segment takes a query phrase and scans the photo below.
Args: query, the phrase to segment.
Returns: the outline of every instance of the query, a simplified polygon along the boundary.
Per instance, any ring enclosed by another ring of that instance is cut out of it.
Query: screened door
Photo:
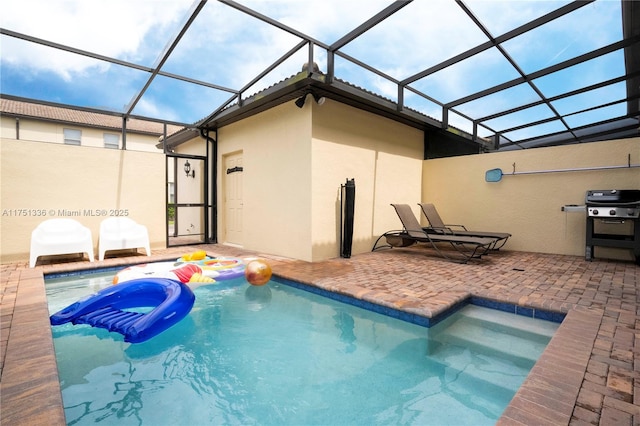
[[[207,218],[209,211],[206,183],[207,179],[207,162],[206,157],[187,156],[175,156],[167,155],[167,246],[198,244],[208,242],[208,222]]]

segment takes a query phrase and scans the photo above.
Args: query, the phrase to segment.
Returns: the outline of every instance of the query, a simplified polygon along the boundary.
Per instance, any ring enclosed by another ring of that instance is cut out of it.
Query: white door
[[[242,177],[243,173],[242,152],[225,156],[223,173],[225,185],[225,198],[224,202],[225,214],[225,242],[238,245],[242,245],[243,241],[242,237],[243,223],[243,192]]]

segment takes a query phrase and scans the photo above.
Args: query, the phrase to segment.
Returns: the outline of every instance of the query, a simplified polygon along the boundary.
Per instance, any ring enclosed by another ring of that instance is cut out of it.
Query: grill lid
[[[640,204],[640,190],[612,190],[589,190],[586,194],[586,205],[604,205],[608,206],[619,205],[633,205]]]

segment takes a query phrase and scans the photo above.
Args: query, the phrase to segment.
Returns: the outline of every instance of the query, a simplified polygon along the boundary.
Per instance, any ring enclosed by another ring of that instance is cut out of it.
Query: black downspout
[[[342,238],[341,257],[344,258],[350,258],[352,251],[353,230],[354,224],[355,191],[355,179],[347,179],[345,185],[342,186],[344,194],[344,207],[343,205],[344,213]]]
[[[163,123],[163,154],[165,154],[166,155],[168,151],[167,144],[167,124],[165,123]]]
[[[122,150],[126,150],[126,146],[127,130],[127,119],[128,118],[124,117],[122,119]]]
[[[209,129],[200,129],[200,135],[209,142],[211,143],[212,149],[211,157],[212,157],[211,171],[212,177],[211,200],[212,208],[211,219],[213,230],[210,243],[216,244],[218,242],[217,237],[217,131],[215,140],[209,136]],[[208,148],[207,144],[207,157],[209,157]],[[208,234],[206,238],[210,238]]]

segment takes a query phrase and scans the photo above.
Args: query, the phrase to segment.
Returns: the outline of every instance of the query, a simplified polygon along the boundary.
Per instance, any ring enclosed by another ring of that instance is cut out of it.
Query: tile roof
[[[118,116],[85,111],[8,99],[2,98],[0,101],[0,114],[7,115],[52,121],[71,123],[93,127],[115,129],[120,130],[122,127],[122,118]],[[162,123],[137,119],[130,119],[127,123],[127,130],[133,132],[151,134],[161,136],[164,132]],[[174,133],[182,128],[174,125],[167,125],[167,134]]]
[[[307,77],[306,68],[306,63],[302,71],[271,85],[244,99],[244,103],[248,104],[250,102],[266,95],[274,92],[285,86],[291,85]],[[398,103],[392,99],[381,95],[365,88],[336,77],[333,78],[334,83],[326,83],[329,85],[335,85],[336,82],[361,93],[360,96],[374,99],[381,103],[386,103],[394,106],[396,110]],[[441,128],[442,124],[440,120],[408,106],[403,106],[401,110],[418,118],[422,121],[431,125]],[[447,132],[458,135],[470,140],[475,136],[450,124],[449,124],[443,129]],[[234,108],[240,108],[243,106],[237,102],[233,102],[223,108],[215,115],[201,121],[205,124],[211,120],[215,120],[218,115]],[[492,143],[491,138],[476,136],[477,140],[484,146]],[[326,82],[324,74],[320,72],[311,75],[322,83]]]

